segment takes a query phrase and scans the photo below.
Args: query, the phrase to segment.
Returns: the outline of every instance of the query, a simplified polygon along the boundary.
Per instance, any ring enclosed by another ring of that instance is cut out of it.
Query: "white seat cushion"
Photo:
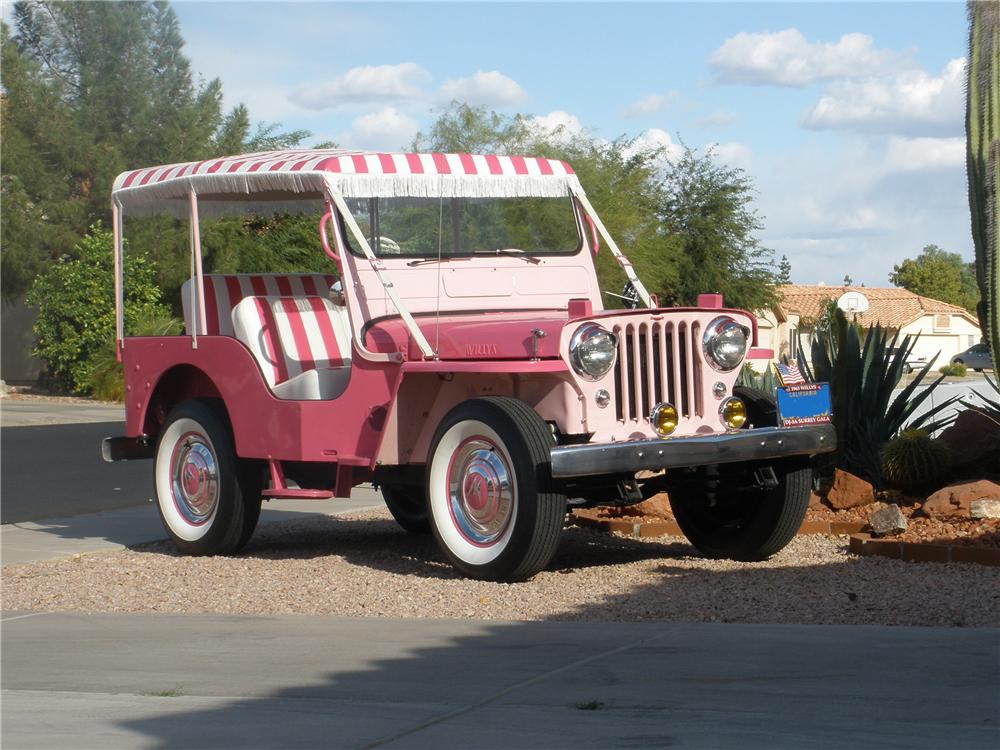
[[[235,336],[249,348],[258,362],[267,383],[278,398],[313,400],[336,397],[346,386],[350,369],[351,338],[346,310],[321,297],[287,297],[257,296],[244,298],[232,310],[232,323]]]

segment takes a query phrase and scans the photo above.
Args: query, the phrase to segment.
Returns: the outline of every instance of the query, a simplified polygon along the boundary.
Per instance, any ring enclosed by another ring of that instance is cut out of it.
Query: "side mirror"
[[[622,298],[624,307],[628,309],[637,309],[639,306],[639,293],[630,281],[626,281],[622,291],[621,298]]]

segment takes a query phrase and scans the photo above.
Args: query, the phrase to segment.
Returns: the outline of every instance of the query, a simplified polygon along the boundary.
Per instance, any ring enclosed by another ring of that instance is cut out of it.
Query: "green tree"
[[[663,206],[664,229],[670,235],[680,240],[680,266],[677,285],[672,296],[674,303],[692,304],[700,292],[722,293],[728,305],[753,310],[770,306],[775,301],[772,251],[762,246],[756,236],[763,227],[762,219],[752,207],[754,190],[751,178],[741,169],[727,167],[718,163],[711,152],[700,155],[685,146],[683,155],[671,164],[662,181],[666,199]]]
[[[777,284],[786,285],[791,283],[791,264],[786,255],[782,255],[778,265],[778,272],[775,281]]]
[[[974,313],[979,299],[974,264],[963,261],[960,255],[945,251],[936,245],[932,244],[924,247],[920,254],[914,259],[906,259],[895,266],[889,277],[891,283],[920,295],[960,306]]]
[[[28,0],[13,5],[14,35],[4,26],[2,33],[3,139],[0,147],[4,176],[1,184],[4,207],[0,220],[4,248],[2,289],[5,297],[21,293],[45,261],[63,256],[94,221],[110,222],[110,188],[116,175],[128,168],[193,160],[260,147],[296,145],[308,132],[279,133],[275,123],[252,127],[245,107],[240,106],[224,117],[221,107],[222,87],[218,78],[196,85],[188,59],[182,54],[183,40],[175,14],[167,2],[48,2]],[[167,250],[165,266],[186,262],[172,249],[183,246],[184,233],[157,238]]]
[[[25,301],[39,308],[39,317],[34,329],[36,340],[35,354],[46,361],[51,384],[59,389],[83,395],[89,391],[93,356],[114,339],[113,243],[112,234],[96,223],[75,248],[75,259],[67,256],[52,264],[34,281]],[[124,315],[126,331],[131,333],[138,321],[169,316],[169,310],[160,301],[161,293],[155,282],[155,266],[145,252],[128,252],[126,256],[124,272],[126,278]]]

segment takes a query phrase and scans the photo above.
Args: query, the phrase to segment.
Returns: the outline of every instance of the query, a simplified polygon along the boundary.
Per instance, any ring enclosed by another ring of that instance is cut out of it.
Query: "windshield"
[[[406,198],[346,199],[347,204],[376,255],[380,257],[418,257],[494,255],[500,250],[515,250],[529,255],[574,254],[582,244],[571,198]],[[355,254],[361,254],[354,238],[346,233],[348,243]]]

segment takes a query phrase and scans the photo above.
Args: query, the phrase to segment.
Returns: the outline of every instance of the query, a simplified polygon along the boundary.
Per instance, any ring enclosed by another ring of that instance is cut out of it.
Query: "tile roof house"
[[[859,311],[847,314],[864,327],[881,326],[904,335],[919,335],[913,354],[930,358],[937,355],[936,365],[947,363],[952,356],[979,342],[982,336],[976,317],[961,307],[922,296],[901,288],[878,288],[834,286],[820,285],[781,285],[776,288],[779,301],[772,309],[758,312],[760,328],[760,346],[773,349],[776,357],[796,354],[799,340],[808,353],[815,324],[830,300],[844,298],[845,303],[855,302]]]

